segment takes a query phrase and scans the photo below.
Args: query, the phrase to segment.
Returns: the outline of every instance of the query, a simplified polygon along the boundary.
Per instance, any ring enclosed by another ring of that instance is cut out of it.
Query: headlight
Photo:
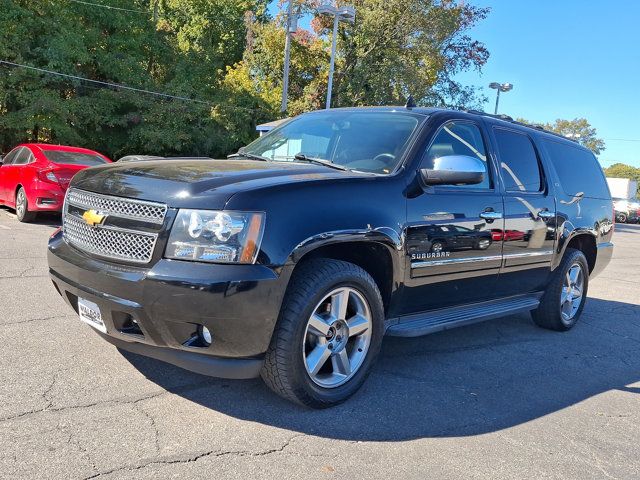
[[[165,253],[165,257],[175,259],[222,263],[243,263],[250,264],[255,262],[259,250],[264,228],[265,218],[264,213],[235,212],[181,209],[178,213],[171,231]]]

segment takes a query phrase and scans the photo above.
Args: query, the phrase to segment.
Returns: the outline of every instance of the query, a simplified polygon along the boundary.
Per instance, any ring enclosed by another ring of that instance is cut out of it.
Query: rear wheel
[[[266,384],[278,394],[297,403],[314,408],[325,408],[341,403],[357,391],[364,382],[379,352],[383,335],[383,306],[378,288],[371,276],[361,268],[351,263],[329,259],[315,259],[302,266],[294,274],[269,348],[261,374]]]
[[[627,214],[623,212],[620,212],[616,214],[616,222],[621,223],[627,223],[628,219]]]
[[[581,250],[574,249],[567,249],[560,265],[556,270],[541,300],[540,306],[531,313],[536,324],[544,328],[560,331],[570,330],[577,322],[585,304],[588,288],[589,272],[587,260]]]
[[[16,207],[15,206],[17,219],[21,222],[29,222],[34,220],[37,214],[38,213],[29,211],[28,206],[28,200],[24,188],[20,187],[17,192],[15,201]]]

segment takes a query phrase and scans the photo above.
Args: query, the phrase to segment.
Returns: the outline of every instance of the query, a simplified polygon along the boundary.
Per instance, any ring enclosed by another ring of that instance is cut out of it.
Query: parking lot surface
[[[0,209],[0,478],[34,479],[247,478],[405,478],[409,479],[458,478],[640,478],[640,225],[616,225],[614,258],[608,269],[590,283],[588,302],[578,326],[567,334],[547,331],[535,327],[527,313],[415,339],[385,338],[381,359],[361,391],[342,406],[324,411],[305,410],[276,397],[259,381],[229,381],[200,376],[163,363],[129,354],[122,355],[81,322],[55,291],[47,275],[46,242],[60,219],[51,216],[32,224],[19,224],[8,210]]]

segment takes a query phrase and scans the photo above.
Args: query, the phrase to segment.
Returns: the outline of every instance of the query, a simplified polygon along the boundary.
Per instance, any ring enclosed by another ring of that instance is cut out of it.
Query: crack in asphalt
[[[34,322],[45,321],[70,317],[74,316],[70,314],[66,314],[64,315],[56,315],[40,318],[36,318],[18,321],[13,322],[1,323],[0,327],[6,326],[19,325]]]
[[[174,458],[156,459],[137,465],[126,465],[92,475],[84,478],[83,480],[90,480],[120,472],[127,471],[138,471],[154,465],[168,465],[192,463],[196,462],[204,458],[217,458],[227,456],[252,457],[259,457],[282,453],[291,443],[295,439],[307,435],[298,433],[290,437],[279,447],[257,452],[246,450],[215,450],[204,452],[190,456],[181,458]]]
[[[135,410],[139,412],[149,420],[152,428],[154,432],[154,441],[155,449],[158,454],[161,452],[160,443],[160,432],[156,424],[155,418],[140,405],[140,402],[134,402],[133,405]]]
[[[61,407],[47,408],[48,407],[34,409],[29,411],[18,414],[0,418],[0,423],[2,423],[20,418],[45,412],[56,413],[72,410],[86,409],[101,406],[122,405],[135,404],[161,396],[169,393],[178,395],[195,391],[209,387],[209,385],[195,384],[190,384],[184,386],[175,388],[170,391],[165,390],[133,399],[113,399],[94,402],[87,404],[73,405]],[[53,384],[47,389],[48,393],[53,388]],[[66,370],[61,370],[55,374],[61,373]]]
[[[640,344],[640,340],[637,339],[629,336],[624,335],[609,329],[600,326],[589,322],[582,319],[582,323],[590,326],[594,328],[608,333],[614,336],[628,340],[629,340],[635,343]]]

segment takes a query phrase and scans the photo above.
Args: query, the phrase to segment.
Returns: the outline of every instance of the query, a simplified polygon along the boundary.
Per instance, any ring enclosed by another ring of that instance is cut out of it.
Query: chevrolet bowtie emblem
[[[82,217],[87,224],[94,227],[103,223],[107,216],[96,211],[97,210],[90,209],[83,213]]]

